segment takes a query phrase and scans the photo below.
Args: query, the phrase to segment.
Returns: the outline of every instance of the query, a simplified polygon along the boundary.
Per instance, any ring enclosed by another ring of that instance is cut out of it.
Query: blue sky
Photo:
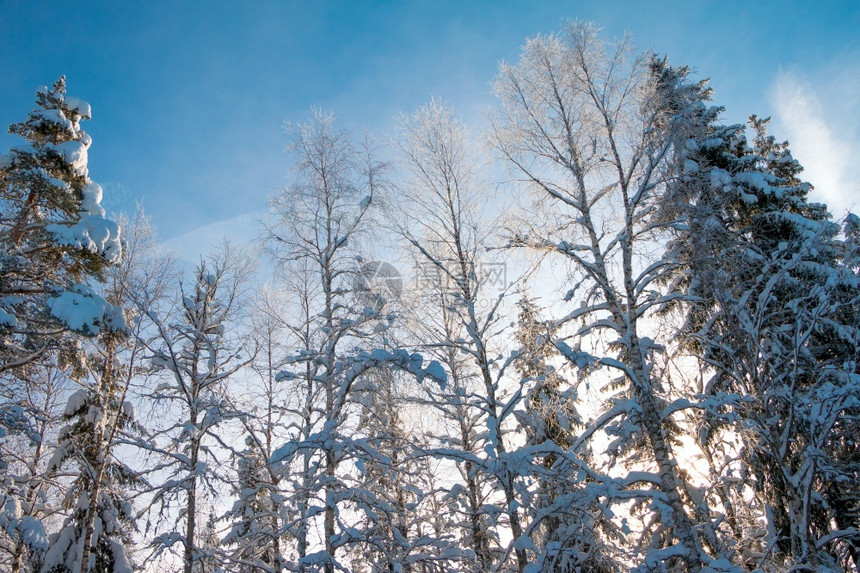
[[[726,121],[741,121],[749,114],[774,115],[776,136],[792,139],[793,148],[819,193],[836,211],[859,202],[860,180],[856,158],[860,151],[860,1],[774,2],[695,1],[677,2],[502,1],[326,2],[41,2],[0,0],[0,124],[22,120],[33,106],[35,89],[66,73],[70,94],[91,102],[95,118],[84,126],[95,140],[90,153],[90,174],[105,187],[105,207],[130,210],[141,199],[165,239],[187,235],[198,228],[265,208],[266,197],[285,181],[288,165],[280,132],[284,120],[302,120],[312,104],[335,111],[341,126],[383,134],[391,131],[396,115],[410,112],[434,96],[450,103],[477,131],[495,104],[490,88],[499,59],[514,61],[526,37],[560,29],[567,18],[593,20],[611,37],[630,32],[639,46],[667,54],[673,63],[695,66],[701,77],[711,77],[717,103],[727,108]],[[0,138],[2,150],[16,143],[5,133]]]

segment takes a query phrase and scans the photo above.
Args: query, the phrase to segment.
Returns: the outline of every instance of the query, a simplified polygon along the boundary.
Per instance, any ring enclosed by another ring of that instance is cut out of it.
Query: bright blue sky
[[[90,153],[90,175],[105,187],[104,206],[129,210],[141,198],[164,238],[176,237],[204,225],[264,208],[266,196],[285,181],[288,165],[279,133],[285,119],[302,120],[312,104],[335,111],[341,126],[383,133],[392,129],[394,116],[410,112],[433,96],[449,102],[477,130],[495,102],[489,90],[499,59],[514,61],[526,36],[559,30],[567,17],[596,21],[610,38],[629,31],[638,45],[668,54],[671,62],[690,65],[712,79],[716,103],[727,107],[727,121],[741,121],[750,113],[775,116],[775,135],[792,140],[795,153],[826,200],[837,208],[859,203],[860,189],[856,156],[860,151],[860,3],[856,1],[632,1],[530,1],[512,2],[431,0],[408,2],[42,2],[0,0],[0,125],[22,120],[33,106],[35,89],[66,73],[70,94],[91,102],[95,118],[84,126],[95,140]],[[2,134],[0,148],[7,149],[15,139]]]

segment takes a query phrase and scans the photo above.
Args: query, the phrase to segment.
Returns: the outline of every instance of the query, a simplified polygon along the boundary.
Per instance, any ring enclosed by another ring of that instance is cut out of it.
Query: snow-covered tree
[[[385,301],[379,297],[355,296],[352,291],[355,279],[357,248],[374,193],[378,190],[381,167],[367,146],[360,150],[352,142],[348,133],[334,129],[333,116],[316,111],[310,121],[293,126],[291,150],[296,156],[295,173],[288,188],[273,200],[279,220],[270,230],[270,237],[288,271],[302,275],[303,289],[295,307],[299,308],[293,328],[300,341],[297,355],[289,358],[279,379],[295,383],[305,399],[304,410],[290,439],[273,453],[270,462],[288,471],[299,465],[298,500],[301,506],[289,528],[296,532],[300,546],[296,568],[332,572],[340,565],[338,553],[362,539],[349,510],[353,500],[364,495],[350,471],[357,452],[368,449],[368,442],[354,433],[356,384],[372,369],[387,365],[423,378],[427,373],[419,355],[400,350],[390,351],[372,347],[370,336],[386,328],[389,320],[383,311]],[[320,539],[319,550],[311,553],[310,535]],[[429,367],[431,375],[439,376],[438,368]]]
[[[134,408],[128,398],[131,382],[142,370],[142,348],[135,343],[143,323],[133,318],[134,288],[145,276],[157,250],[154,230],[144,212],[140,211],[132,221],[122,220],[126,235],[123,260],[106,271],[101,295],[111,306],[125,308],[127,328],[121,331],[102,332],[85,345],[86,352],[75,373],[80,388],[69,396],[63,416],[67,424],[60,432],[49,470],[70,470],[75,477],[62,502],[69,512],[62,529],[52,536],[42,570],[79,572],[98,571],[122,572],[133,570],[129,551],[135,526],[135,517],[128,490],[142,485],[137,471],[119,458],[117,451],[120,442],[140,435],[143,431],[134,418]]]
[[[685,306],[686,322],[682,337],[712,372],[703,393],[714,398],[729,395],[741,397],[717,415],[705,414],[700,438],[713,463],[724,470],[715,472],[718,483],[734,485],[719,490],[745,566],[765,570],[821,570],[844,567],[857,556],[857,520],[843,484],[856,483],[857,465],[844,455],[849,438],[844,433],[858,413],[858,354],[860,335],[857,325],[858,277],[849,242],[839,238],[840,226],[831,222],[825,206],[806,201],[810,186],[799,179],[801,165],[791,156],[787,143],[779,143],[766,132],[767,121],[752,117],[749,125],[756,136],[749,142],[743,126],[721,126],[712,121],[705,132],[687,142],[682,155],[688,166],[674,190],[685,221],[669,253],[687,262],[689,268],[674,282],[696,301]],[[736,520],[749,504],[749,491],[754,492],[753,512],[744,523]],[[759,534],[750,537],[749,517],[764,522]],[[741,448],[726,449],[726,440],[737,439]]]
[[[7,507],[19,505],[22,513],[9,522],[6,529],[18,536],[12,568],[16,572],[22,565],[24,535],[20,526],[33,519],[37,498],[44,494],[38,470],[47,453],[43,440],[53,428],[53,417],[46,406],[55,399],[58,368],[73,368],[81,361],[79,340],[74,333],[91,336],[124,328],[121,311],[96,293],[89,283],[103,277],[104,268],[120,259],[119,225],[105,218],[101,204],[102,188],[89,178],[86,159],[92,139],[81,129],[80,122],[91,117],[90,104],[65,95],[65,78],[60,78],[51,88],[43,87],[37,91],[37,107],[24,122],[11,125],[9,132],[24,139],[26,143],[12,148],[9,155],[0,155],[0,335],[0,384],[3,390],[0,405],[0,435],[21,436],[31,442],[34,459],[28,460],[30,484],[16,478],[12,489],[26,492],[22,499],[13,500],[18,494],[7,491]],[[43,538],[30,526],[28,538],[34,542]]]
[[[134,512],[125,489],[138,483],[136,472],[120,461],[113,459],[116,432],[131,429],[133,408],[123,399],[127,385],[121,373],[111,372],[111,362],[115,361],[113,342],[107,341],[103,365],[94,367],[96,380],[73,393],[68,400],[63,417],[71,423],[61,430],[58,444],[48,469],[55,472],[62,466],[74,464],[76,477],[64,496],[63,505],[69,514],[61,530],[51,536],[41,570],[53,573],[85,573],[91,571],[125,573],[134,570],[127,549],[131,544],[134,519]]]
[[[576,408],[576,393],[571,383],[567,381],[551,362],[551,358],[560,356],[552,341],[556,338],[555,327],[540,319],[540,310],[533,299],[525,297],[519,302],[518,327],[515,335],[519,346],[519,354],[515,366],[520,376],[536,381],[536,385],[528,392],[525,422],[529,443],[536,445],[549,440],[562,449],[568,449],[576,438],[576,429],[582,427],[583,422]],[[551,468],[557,459],[557,455],[549,454],[542,462],[545,467]]]
[[[587,570],[595,572],[616,570],[611,548],[614,528],[604,516],[601,506],[591,498],[578,477],[579,471],[565,453],[573,446],[585,424],[578,410],[582,407],[576,392],[577,381],[569,379],[559,368],[561,356],[553,342],[557,337],[557,325],[542,319],[536,301],[525,295],[519,303],[518,322],[515,336],[519,346],[517,360],[513,363],[519,375],[526,380],[527,393],[524,411],[519,413],[519,421],[525,433],[526,443],[538,452],[533,473],[536,484],[530,509],[528,534],[537,549],[536,565],[543,571]],[[586,464],[592,463],[591,458],[580,452]]]
[[[356,451],[355,463],[359,473],[362,497],[354,499],[357,508],[363,515],[356,527],[361,533],[362,539],[354,548],[352,554],[353,571],[370,572],[400,570],[406,573],[449,568],[457,556],[451,552],[456,536],[445,530],[446,516],[437,514],[442,503],[442,491],[434,485],[431,469],[438,462],[417,447],[422,439],[414,421],[422,415],[405,395],[416,387],[410,375],[383,367],[369,372],[361,382],[356,395],[361,407],[357,430],[365,438],[364,447]]]
[[[66,373],[52,364],[40,362],[29,366],[25,379],[27,384],[2,386],[4,400],[17,403],[22,415],[19,420],[30,420],[22,414],[27,411],[34,421],[5,436],[0,443],[2,447],[2,473],[5,478],[5,492],[2,503],[2,532],[0,542],[3,552],[0,563],[14,573],[36,569],[46,549],[48,540],[42,520],[56,511],[50,502],[57,491],[55,477],[48,473],[47,465],[52,454],[52,442],[59,425],[70,381]]]
[[[673,447],[673,412],[688,402],[674,402],[658,359],[664,350],[649,322],[656,308],[668,301],[657,283],[676,263],[651,255],[651,245],[665,237],[670,226],[655,215],[673,175],[672,150],[700,104],[700,89],[678,90],[670,107],[658,91],[659,82],[647,54],[638,54],[628,40],[605,44],[591,24],[570,23],[563,34],[528,39],[517,65],[502,64],[495,88],[504,108],[494,120],[494,140],[500,154],[535,193],[538,216],[523,221],[512,242],[561,258],[572,271],[566,301],[578,301],[578,306],[553,317],[559,332],[554,344],[580,372],[598,384],[610,375],[613,381],[601,384],[608,395],[602,410],[591,419],[570,450],[592,449],[595,436],[606,435],[610,445],[593,453],[609,463],[587,488],[615,504],[634,502],[648,510],[640,532],[644,546],[635,548],[634,561],[643,568],[674,567],[693,572],[708,564],[714,567],[725,563],[722,547],[704,547],[708,523],[687,510],[688,488]],[[617,459],[631,470],[619,475]]]
[[[479,170],[482,161],[470,143],[467,129],[446,106],[434,101],[401,121],[401,136],[398,142],[405,176],[401,186],[396,220],[402,221],[400,230],[415,258],[422,291],[413,321],[416,338],[426,344],[448,368],[451,382],[446,388],[432,390],[432,398],[453,426],[449,435],[432,452],[455,462],[465,479],[465,486],[456,489],[463,494],[462,507],[468,515],[464,546],[474,552],[476,569],[510,566],[522,572],[528,563],[522,507],[526,502],[521,490],[525,489],[535,459],[517,448],[509,433],[515,432],[513,412],[522,406],[524,392],[521,380],[506,375],[515,354],[504,357],[507,324],[503,319],[510,284],[505,284],[503,263],[489,259],[488,250],[492,222],[481,212],[486,191]],[[513,541],[495,549],[506,537]]]
[[[444,553],[449,563],[464,560],[463,570],[477,572],[490,569],[500,551],[498,534],[492,517],[484,506],[491,501],[493,489],[484,477],[481,452],[484,444],[485,424],[483,412],[472,401],[477,382],[468,356],[464,356],[456,347],[446,345],[434,351],[434,355],[445,368],[449,380],[444,388],[423,387],[417,401],[426,407],[433,422],[424,431],[430,438],[419,446],[438,460],[435,465],[440,474],[439,485],[441,492],[442,519],[440,540],[450,539],[448,545],[451,550]],[[434,295],[424,291],[418,299],[426,314],[421,313],[416,321],[410,327],[416,337],[432,346],[434,340],[457,340],[462,333],[455,317],[443,301],[444,295],[438,292]],[[446,473],[458,476],[458,480],[444,479]],[[449,459],[455,463],[455,472],[448,465]]]
[[[230,530],[220,543],[231,549],[230,560],[236,563],[237,570],[242,572],[265,571],[280,571],[281,567],[279,518],[281,499],[275,490],[267,466],[267,459],[262,454],[254,437],[247,437],[247,448],[237,455],[237,474],[234,488],[237,494],[237,499],[225,517],[232,521]]]
[[[289,432],[289,426],[296,417],[301,418],[301,412],[291,407],[295,400],[302,402],[301,393],[289,393],[290,384],[277,380],[277,375],[288,352],[289,330],[284,308],[292,290],[281,293],[266,285],[256,293],[253,302],[250,333],[259,349],[256,358],[248,367],[254,373],[242,387],[235,387],[227,394],[232,404],[244,404],[244,413],[239,419],[245,434],[246,448],[234,454],[238,479],[233,488],[237,498],[232,507],[221,519],[230,523],[230,530],[221,542],[228,550],[228,558],[242,571],[272,570],[281,572],[284,559],[282,555],[288,507],[281,488],[282,473],[276,473],[268,461],[278,441]]]
[[[118,225],[105,218],[100,203],[103,189],[88,176],[87,160],[91,139],[80,127],[80,122],[92,116],[88,102],[65,96],[65,78],[60,78],[51,88],[43,87],[37,91],[37,107],[24,122],[11,125],[10,132],[23,138],[27,143],[12,148],[9,155],[0,156],[0,238],[4,252],[0,261],[0,372],[27,365],[64,339],[57,335],[65,329],[92,335],[111,325],[116,316],[103,300],[85,286],[88,280],[100,277],[105,266],[118,261],[121,255]]]
[[[223,421],[239,416],[223,393],[224,386],[254,358],[255,348],[248,346],[238,325],[249,262],[245,255],[226,246],[208,260],[198,264],[191,287],[182,286],[176,311],[160,314],[154,306],[141,308],[151,323],[139,340],[147,349],[153,368],[160,372],[161,383],[149,394],[159,411],[160,426],[150,428],[151,436],[138,444],[161,459],[151,470],[160,478],[152,504],[177,505],[178,512],[170,515],[174,520],[167,531],[152,539],[152,545],[158,553],[179,543],[184,573],[200,571],[205,555],[198,543],[201,533],[198,521],[203,488],[210,487],[219,465],[218,448],[232,450],[220,434]]]

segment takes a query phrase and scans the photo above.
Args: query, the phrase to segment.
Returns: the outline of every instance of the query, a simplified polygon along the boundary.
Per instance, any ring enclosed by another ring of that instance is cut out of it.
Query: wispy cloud
[[[232,245],[241,249],[254,250],[256,238],[261,236],[262,230],[262,225],[260,221],[266,218],[267,210],[259,210],[245,213],[196,228],[183,234],[174,237],[164,242],[163,246],[175,254],[182,265],[189,269],[193,269],[200,261],[205,259],[217,251],[220,245],[227,241]]]
[[[770,93],[777,123],[776,137],[786,136],[791,143],[792,153],[805,168],[803,177],[815,186],[810,199],[826,203],[836,219],[843,216],[846,211],[860,209],[860,163],[856,159],[860,153],[860,139],[858,135],[858,116],[850,95],[856,92],[858,81],[843,75],[826,78],[812,78],[798,71],[783,71],[778,74]]]

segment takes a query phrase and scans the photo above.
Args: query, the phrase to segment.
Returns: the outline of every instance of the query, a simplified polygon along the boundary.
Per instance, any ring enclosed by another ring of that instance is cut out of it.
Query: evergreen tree
[[[766,133],[767,121],[752,116],[749,125],[755,138],[748,142],[743,126],[719,126],[711,116],[703,133],[686,141],[681,154],[686,166],[675,189],[675,203],[683,221],[669,255],[684,261],[687,270],[677,276],[673,285],[689,294],[683,340],[714,373],[702,390],[721,407],[704,410],[704,426],[699,438],[714,465],[732,450],[724,445],[734,434],[742,444],[733,463],[719,461],[717,488],[745,567],[769,570],[819,570],[846,566],[846,559],[856,556],[857,538],[851,510],[834,513],[841,500],[847,500],[842,484],[856,480],[856,466],[845,457],[845,430],[857,411],[858,378],[856,360],[860,339],[856,322],[857,273],[846,260],[849,249],[823,205],[807,202],[810,185],[799,180],[801,165],[791,156],[787,143],[779,143]],[[755,494],[757,517],[767,522],[767,532],[750,544],[749,527],[737,521],[743,513],[745,486]]]
[[[50,537],[50,544],[41,571],[53,573],[131,573],[133,567],[127,548],[131,545],[134,526],[134,511],[125,490],[139,482],[136,472],[112,457],[113,439],[117,431],[131,430],[134,425],[131,404],[122,400],[125,392],[102,367],[98,381],[70,395],[63,417],[71,423],[60,431],[58,446],[48,470],[55,471],[72,461],[77,466],[76,477],[64,497],[63,506],[70,512],[61,530]]]
[[[575,407],[576,397],[575,389],[548,360],[560,356],[552,341],[556,338],[556,326],[543,322],[539,316],[539,309],[531,298],[525,297],[519,303],[518,325],[516,336],[520,351],[515,365],[520,376],[537,382],[529,391],[526,407],[526,429],[529,435],[528,440],[531,445],[539,445],[548,440],[555,444],[559,449],[566,450],[572,445],[576,437],[576,430],[584,425]],[[551,453],[541,461],[544,467],[550,470],[558,459],[557,455]]]
[[[282,535],[278,528],[280,497],[275,490],[266,467],[266,461],[252,436],[245,439],[247,448],[238,455],[237,464],[237,477],[234,488],[238,498],[224,518],[233,520],[231,529],[221,542],[224,545],[235,548],[229,559],[236,563],[237,571],[244,573],[250,573],[256,571],[280,571],[282,558],[279,553],[279,546],[275,541]]]
[[[400,570],[404,573],[413,573],[433,568],[445,562],[451,543],[450,536],[439,533],[432,525],[440,517],[431,513],[438,496],[427,476],[429,458],[420,451],[418,432],[407,425],[406,419],[415,415],[402,395],[405,388],[409,387],[409,378],[390,368],[380,368],[368,373],[357,390],[361,410],[357,432],[365,438],[357,452],[355,462],[362,485],[362,498],[355,499],[356,506],[364,515],[357,527],[365,541],[356,546],[353,561],[355,571],[383,572]]]
[[[644,512],[639,543],[630,548],[643,571],[664,567],[690,571],[724,565],[726,549],[710,542],[710,513],[690,513],[688,484],[678,464],[675,411],[691,406],[671,391],[661,359],[665,347],[652,323],[656,309],[674,296],[658,289],[659,281],[675,267],[673,259],[653,257],[646,246],[665,239],[672,226],[656,216],[673,177],[672,152],[702,105],[696,83],[662,98],[660,79],[654,72],[649,54],[638,54],[627,38],[609,45],[600,39],[593,25],[571,22],[563,34],[529,39],[516,65],[503,64],[495,86],[504,108],[494,122],[494,141],[502,156],[536,193],[535,211],[514,233],[513,244],[560,257],[570,265],[571,271],[566,301],[579,300],[579,306],[555,318],[561,333],[553,342],[580,374],[596,381],[611,376],[611,382],[602,384],[608,399],[573,445],[573,452],[592,449],[596,435],[606,436],[610,445],[593,452],[604,466],[583,466],[583,477],[595,480],[582,486],[604,500],[605,507],[632,501]],[[621,466],[629,472],[607,480]]]
[[[537,563],[543,572],[608,572],[616,570],[611,548],[600,537],[613,538],[614,528],[576,477],[579,472],[576,464],[567,457],[585,423],[577,409],[576,383],[567,379],[551,362],[562,358],[552,341],[558,336],[556,323],[542,321],[537,303],[526,295],[520,300],[516,336],[519,348],[515,367],[529,388],[520,422],[525,431],[527,444],[539,451],[543,449],[547,452],[538,458],[539,464],[534,471],[536,482],[529,535],[539,549]],[[586,458],[586,463],[593,463],[592,459]]]
[[[57,367],[75,370],[82,360],[80,342],[74,333],[92,336],[122,330],[125,326],[121,310],[98,295],[88,284],[103,277],[105,267],[120,260],[119,225],[106,219],[100,204],[103,189],[89,178],[86,159],[92,139],[81,129],[80,122],[91,117],[90,104],[65,95],[65,78],[60,78],[51,88],[41,87],[36,94],[37,107],[24,122],[11,125],[9,131],[27,142],[13,148],[8,156],[0,155],[0,331],[0,434],[21,435],[30,440],[35,460],[34,471],[47,454],[42,440],[54,426],[49,410],[38,407],[42,401],[46,406],[55,388],[43,384],[54,379]],[[42,489],[37,472],[31,471],[31,484],[18,484],[11,489],[25,490],[21,506],[23,514],[7,527],[7,531],[19,530],[12,566],[14,572],[22,566],[24,537],[37,542],[32,523],[24,536],[20,526],[34,515],[34,504]],[[8,491],[7,502],[18,496],[18,492]]]
[[[13,148],[10,155],[0,158],[0,201],[2,205],[0,231],[3,253],[0,264],[0,372],[18,368],[36,359],[65,339],[56,335],[66,328],[92,336],[116,318],[96,295],[81,284],[100,276],[106,265],[120,260],[119,226],[105,218],[100,204],[102,189],[88,177],[87,157],[92,138],[80,128],[80,122],[91,117],[89,103],[65,96],[65,78],[60,78],[51,89],[41,87],[37,93],[37,109],[23,122],[11,125],[9,132],[25,139],[27,144]],[[89,313],[69,311],[72,304],[90,306]]]
[[[50,471],[72,470],[76,477],[64,496],[62,504],[69,512],[61,531],[52,536],[43,569],[86,573],[90,571],[121,572],[133,569],[129,550],[136,525],[129,489],[139,489],[143,482],[137,472],[118,457],[117,451],[120,441],[140,437],[145,431],[135,420],[133,407],[128,395],[132,381],[142,370],[142,348],[135,343],[135,338],[140,335],[141,321],[133,318],[133,304],[138,293],[133,292],[139,282],[146,279],[149,264],[156,254],[155,232],[144,213],[140,210],[134,219],[121,218],[126,237],[123,260],[106,271],[102,295],[109,305],[125,308],[127,330],[101,332],[84,347],[87,351],[76,372],[80,388],[69,397],[63,417],[67,424],[60,432],[57,446],[50,463]]]

